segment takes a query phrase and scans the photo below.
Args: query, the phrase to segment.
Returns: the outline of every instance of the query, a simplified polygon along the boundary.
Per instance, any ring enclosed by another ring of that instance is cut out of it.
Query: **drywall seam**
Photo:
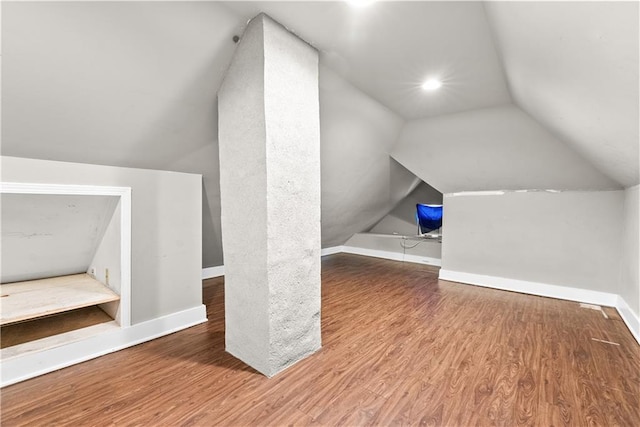
[[[195,307],[151,320],[139,323],[127,328],[118,328],[112,331],[98,334],[88,338],[64,345],[10,359],[0,363],[0,370],[1,378],[0,387],[6,386],[85,361],[173,333],[207,321],[205,305]]]

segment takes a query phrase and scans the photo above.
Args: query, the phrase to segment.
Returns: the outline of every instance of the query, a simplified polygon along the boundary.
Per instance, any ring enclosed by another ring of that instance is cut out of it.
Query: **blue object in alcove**
[[[417,209],[416,216],[420,231],[421,234],[429,232],[441,228],[442,225],[443,205],[436,205],[416,204]]]

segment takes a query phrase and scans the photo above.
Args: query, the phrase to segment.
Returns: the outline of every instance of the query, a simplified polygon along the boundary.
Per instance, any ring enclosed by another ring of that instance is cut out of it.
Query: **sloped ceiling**
[[[595,167],[537,123],[515,105],[506,105],[411,121],[406,123],[398,142],[391,151],[391,156],[420,178],[441,192],[446,193],[463,191],[541,189],[570,190],[588,190],[619,189],[619,184],[599,171]]]
[[[201,3],[90,3],[35,2],[31,3],[4,3],[2,17],[3,45],[2,82],[3,154],[15,156],[143,168],[162,169],[175,159],[209,144],[217,138],[217,114],[216,93],[235,48],[231,38],[240,26],[239,19],[224,7]]]
[[[2,119],[2,155],[197,173],[203,174],[203,267],[222,265],[216,93],[234,51],[233,35],[241,34],[245,19],[217,2],[27,2],[3,4]],[[382,217],[418,183],[416,177],[388,157],[388,153],[398,136],[403,124],[402,118],[355,87],[323,64],[320,71],[322,182],[322,225],[324,246],[341,245],[354,233],[367,229]]]
[[[486,9],[505,67],[511,94],[518,105],[561,139],[576,149],[601,170],[626,187],[639,184],[639,63],[638,2],[487,2]]]
[[[2,155],[203,173],[204,267],[221,264],[216,92],[235,48],[232,35],[241,35],[247,20],[262,10],[320,49],[322,66],[320,88],[322,139],[323,245],[343,243],[352,233],[370,228],[416,185],[415,177],[388,158],[406,120],[426,120],[511,105],[547,130],[569,164],[595,164],[598,169],[580,165],[573,181],[584,178],[591,188],[609,188],[611,182],[598,171],[626,186],[638,183],[638,40],[637,3],[519,2],[377,2],[367,8],[353,9],[343,2],[4,2],[2,17]],[[505,188],[504,184],[520,178],[517,171],[507,167],[488,181],[479,169],[467,175],[470,182]],[[439,76],[445,84],[438,92],[423,92],[419,86],[426,77]],[[527,168],[544,177],[544,164],[533,149]],[[490,144],[490,157],[511,156],[515,148]],[[545,187],[565,187],[567,177],[551,182]],[[502,142],[518,146],[520,136],[516,133]],[[490,132],[498,133],[505,124],[498,120]]]
[[[439,2],[435,1],[393,2],[377,2],[366,8],[352,8],[347,2],[335,1],[307,2],[230,2],[224,3],[247,20],[264,11],[320,50],[322,61],[356,86],[406,119],[426,117],[503,104],[511,101],[506,83],[481,2]],[[444,83],[443,89],[426,96],[420,86],[429,76],[440,77]]]

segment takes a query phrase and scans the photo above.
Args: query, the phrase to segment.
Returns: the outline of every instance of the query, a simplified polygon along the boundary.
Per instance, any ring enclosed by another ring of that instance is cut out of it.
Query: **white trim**
[[[131,187],[123,188],[120,199],[120,208],[121,216],[120,220],[121,240],[121,265],[120,304],[120,317],[119,321],[121,326],[125,328],[131,326],[131,241],[132,237],[131,202]]]
[[[627,303],[622,297],[618,295],[617,303],[615,307],[626,325],[638,343],[640,344],[640,317],[634,313]]]
[[[636,315],[623,298],[617,294],[534,282],[462,272],[441,269],[439,273],[439,279],[448,281],[528,294],[603,306],[615,307],[636,341],[640,344],[640,317]]]
[[[343,246],[333,246],[335,247],[330,247],[321,249],[321,256],[326,256],[344,252],[343,251]]]
[[[480,286],[497,289],[553,298],[612,307],[615,307],[618,300],[617,294],[589,290],[563,286],[491,276],[441,269],[439,275],[439,279],[449,281]]]
[[[0,182],[0,193],[23,194],[47,194],[70,195],[96,195],[119,196],[121,205],[120,211],[121,235],[121,258],[120,299],[119,322],[122,327],[130,327],[131,295],[131,187],[125,187],[84,185],[49,184],[35,183]]]
[[[224,264],[219,266],[211,267],[207,267],[202,269],[202,280],[218,277],[224,276]],[[325,256],[339,253],[343,252],[343,246],[336,246],[332,247],[321,249],[321,256]]]
[[[39,183],[0,182],[0,193],[36,194],[52,194],[75,195],[106,195],[121,196],[130,191],[130,187],[101,186],[87,185],[48,184]]]
[[[224,276],[224,265],[212,267],[203,268],[202,271],[202,280],[219,277]]]
[[[342,246],[342,253],[347,253],[367,256],[392,260],[437,266],[441,266],[441,261],[440,259],[410,254],[404,254],[397,252],[370,249],[351,246]]]
[[[119,328],[74,342],[40,351],[27,354],[0,362],[1,387],[9,385],[50,372],[101,356],[110,353],[148,341],[207,321],[205,305],[200,305],[189,309],[151,320],[133,325],[127,328]]]
[[[425,257],[417,255],[399,253],[387,251],[375,250],[363,248],[347,246],[336,246],[332,247],[321,249],[321,257],[335,254],[346,253],[361,255],[398,261],[402,261],[421,264],[440,266],[441,260],[436,258]],[[203,268],[202,273],[202,278],[203,280],[224,275],[224,264],[222,266]],[[398,236],[389,236],[392,237],[400,237]]]
[[[449,193],[445,193],[444,196],[446,198],[464,196],[487,196],[504,195],[506,191],[502,190],[496,190],[494,191],[469,191]]]

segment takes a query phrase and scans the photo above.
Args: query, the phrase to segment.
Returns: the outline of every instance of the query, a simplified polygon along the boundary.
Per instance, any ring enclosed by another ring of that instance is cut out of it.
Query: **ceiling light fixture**
[[[352,7],[357,8],[362,8],[370,5],[376,0],[347,0],[348,4]]]
[[[430,91],[436,90],[442,86],[442,82],[440,80],[432,78],[425,81],[422,85],[422,89]]]

